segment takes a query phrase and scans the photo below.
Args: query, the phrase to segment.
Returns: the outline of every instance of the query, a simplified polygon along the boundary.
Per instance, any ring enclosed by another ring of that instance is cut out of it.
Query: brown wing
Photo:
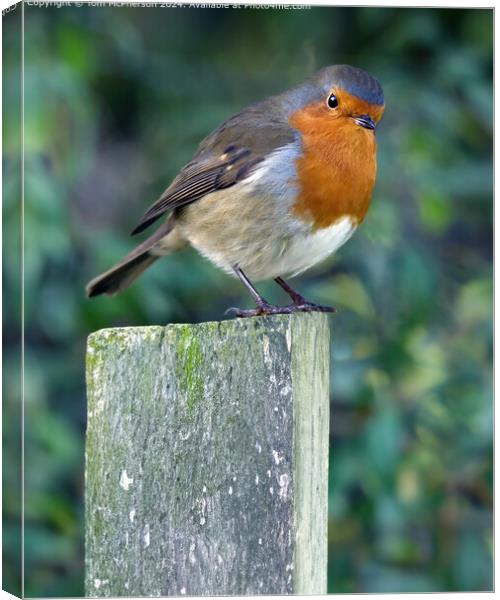
[[[132,236],[144,230],[166,212],[193,202],[207,194],[233,185],[245,177],[257,163],[263,160],[263,156],[257,154],[246,148],[239,148],[234,143],[225,148],[221,154],[205,153],[198,154],[191,162],[187,164],[161,196],[146,212],[137,226],[132,232]]]

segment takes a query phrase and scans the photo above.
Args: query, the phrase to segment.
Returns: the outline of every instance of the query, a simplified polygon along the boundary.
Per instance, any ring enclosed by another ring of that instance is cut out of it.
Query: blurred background
[[[339,308],[332,320],[330,477],[329,488],[329,593],[492,590],[492,10],[319,8],[287,10],[108,7],[38,7],[25,5],[25,314],[26,336],[25,409],[26,416],[25,593],[29,596],[77,596],[83,594],[83,480],[86,413],[84,366],[86,336],[103,327],[219,320],[230,305],[252,306],[244,288],[189,250],[158,263],[121,296],[85,299],[84,283],[127,253],[136,243],[127,235],[209,131],[245,105],[294,85],[326,64],[349,63],[367,69],[381,81],[386,94],[386,114],[378,131],[379,175],[370,213],[352,240],[333,258],[294,281],[307,298]],[[4,367],[10,382],[20,381],[15,358],[19,350],[19,252],[20,192],[16,178],[20,140],[14,117],[4,119]],[[16,461],[8,458],[18,447],[18,386],[4,390],[4,542],[4,585],[13,584],[19,561],[16,521],[20,514]],[[18,74],[14,54],[4,56],[4,111],[14,116]],[[285,300],[275,283],[258,286],[270,301]],[[16,27],[4,29],[4,45],[20,46]]]

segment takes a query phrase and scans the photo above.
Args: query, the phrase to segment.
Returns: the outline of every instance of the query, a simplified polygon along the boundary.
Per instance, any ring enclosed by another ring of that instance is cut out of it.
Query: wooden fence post
[[[117,328],[98,331],[89,336],[87,358],[88,414],[86,461],[86,595],[92,596],[229,595],[298,593],[303,594],[326,593],[329,394],[329,338],[327,316],[315,313],[160,327]]]

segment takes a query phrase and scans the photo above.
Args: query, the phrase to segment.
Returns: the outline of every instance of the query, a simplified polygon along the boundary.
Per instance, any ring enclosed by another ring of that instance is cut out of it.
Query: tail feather
[[[150,251],[158,242],[172,231],[174,224],[172,220],[169,220],[160,227],[157,231],[114,266],[105,272],[90,281],[85,288],[88,297],[93,297],[102,294],[112,295],[121,292],[131,284],[145,270],[161,256],[154,254]]]
[[[113,295],[120,292],[129,286],[148,267],[160,257],[152,256],[148,251],[130,260],[124,264],[119,264],[90,281],[86,287],[86,293],[88,297],[93,297],[102,294]]]

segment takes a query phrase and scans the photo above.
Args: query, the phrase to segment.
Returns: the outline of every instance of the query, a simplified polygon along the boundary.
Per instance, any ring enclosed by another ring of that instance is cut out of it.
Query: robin
[[[287,284],[283,277],[297,275],[326,258],[350,238],[367,213],[376,177],[376,150],[375,129],[384,112],[383,90],[377,80],[361,69],[346,65],[336,65],[324,68],[297,87],[249,106],[223,123],[202,141],[192,160],[186,165],[160,197],[146,212],[131,234],[139,234],[165,214],[169,217],[153,234],[112,268],[91,281],[86,288],[88,297],[121,292],[155,261],[190,244],[202,255],[229,274],[238,277],[254,298],[256,309],[228,309],[242,317],[303,311],[331,312],[335,309],[309,302]],[[285,306],[271,305],[259,293],[251,282],[273,278],[291,298],[292,304]]]

